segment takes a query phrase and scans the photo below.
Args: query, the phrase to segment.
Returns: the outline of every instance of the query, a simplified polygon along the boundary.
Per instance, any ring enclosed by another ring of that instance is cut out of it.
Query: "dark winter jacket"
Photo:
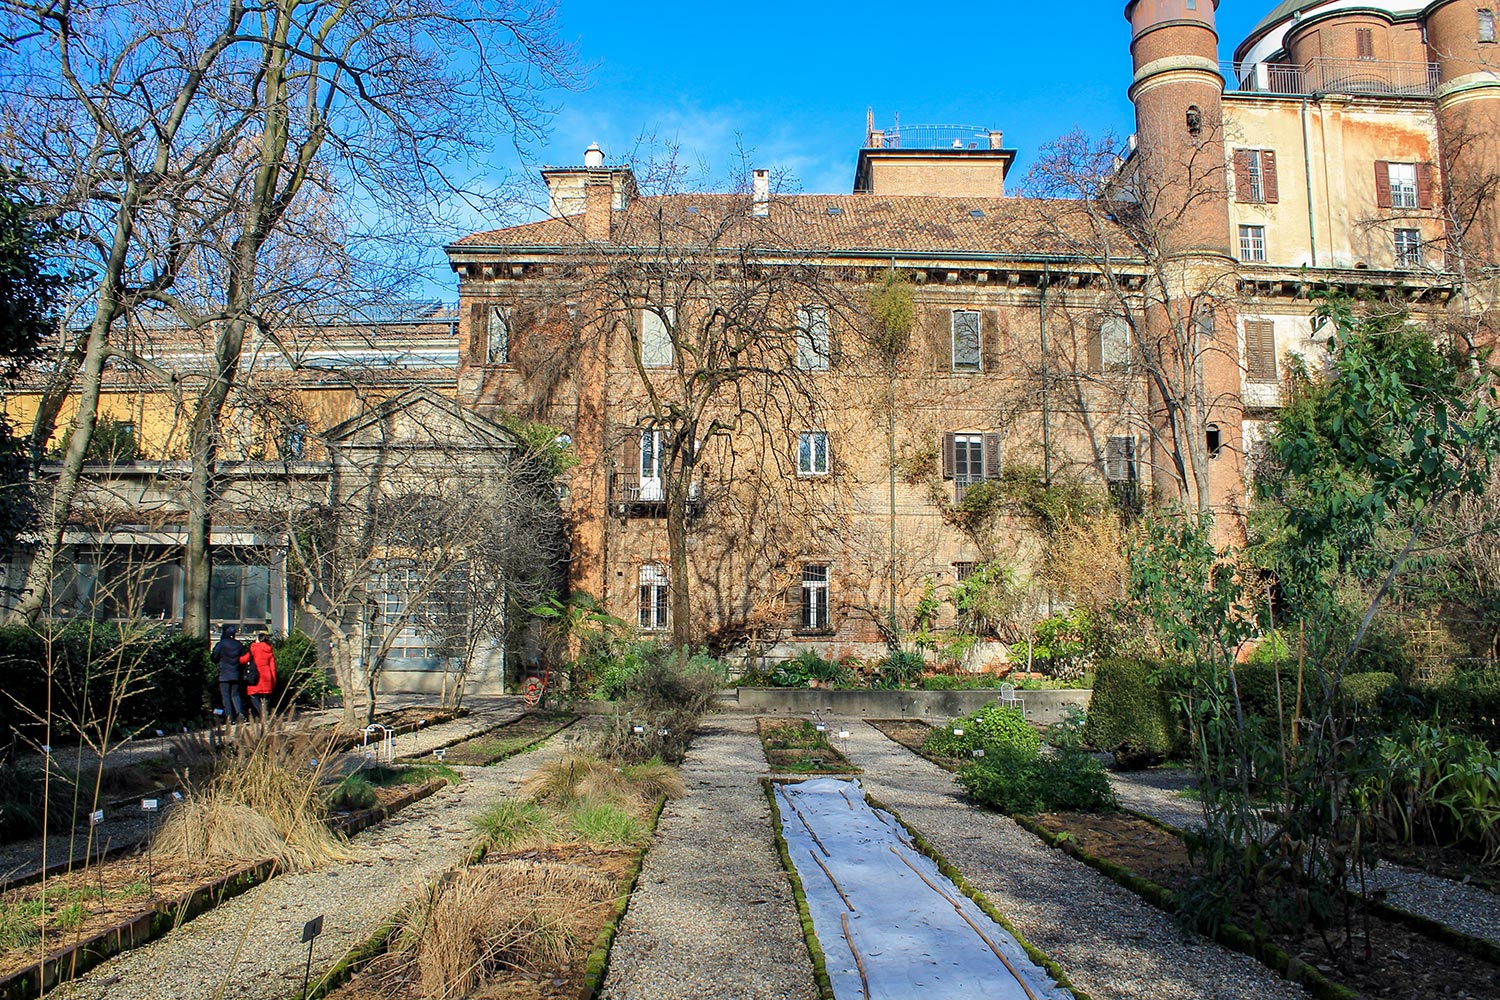
[[[228,636],[220,640],[213,648],[211,655],[213,662],[218,666],[218,678],[220,682],[238,682],[241,678],[241,659],[246,655],[246,647],[234,637]]]

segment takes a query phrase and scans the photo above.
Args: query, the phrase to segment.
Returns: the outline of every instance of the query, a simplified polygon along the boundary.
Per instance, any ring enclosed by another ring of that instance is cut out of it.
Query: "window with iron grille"
[[[1265,227],[1257,225],[1240,225],[1239,229],[1240,259],[1247,262],[1264,262],[1266,258]]]
[[[961,582],[967,580],[973,576],[978,564],[972,561],[953,562],[954,577],[956,581]]]
[[[1412,268],[1421,266],[1423,261],[1421,232],[1417,229],[1411,228],[1397,228],[1394,233],[1396,263],[1398,267]]]
[[[955,310],[952,314],[952,370],[979,372],[982,366],[980,313],[975,310]]]
[[[668,626],[669,590],[667,577],[663,568],[657,564],[648,564],[641,567],[639,575],[639,626],[642,630],[655,631],[665,630]]]
[[[814,631],[827,629],[830,625],[829,608],[829,567],[825,564],[805,564],[802,569],[800,626],[803,630]]]
[[[827,370],[830,366],[829,330],[827,308],[815,306],[802,306],[797,311],[797,367],[802,370]]]
[[[1478,25],[1478,41],[1482,43],[1495,43],[1497,39],[1496,14],[1492,9],[1481,9],[1477,11]]]

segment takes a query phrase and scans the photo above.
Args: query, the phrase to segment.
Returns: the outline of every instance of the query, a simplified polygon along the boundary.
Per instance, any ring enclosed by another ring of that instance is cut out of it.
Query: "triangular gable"
[[[388,447],[419,448],[426,446],[465,450],[519,449],[523,444],[505,426],[429,387],[419,386],[404,391],[329,429],[323,436],[330,448],[337,451],[349,451]]]

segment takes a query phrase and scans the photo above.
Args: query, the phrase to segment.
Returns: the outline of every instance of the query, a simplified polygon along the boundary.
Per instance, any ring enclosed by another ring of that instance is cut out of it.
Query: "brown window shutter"
[[[801,566],[793,568],[793,578],[787,593],[787,603],[789,624],[796,629],[805,628],[803,601],[803,593],[801,575]]]
[[[1002,471],[1002,441],[1000,433],[987,432],[983,434],[984,462],[984,479],[1000,479]]]
[[[1366,59],[1373,59],[1373,31],[1369,28],[1356,28],[1356,37],[1357,58]]]
[[[471,302],[470,307],[469,336],[467,353],[470,364],[481,365],[485,363],[488,337],[486,320],[487,316],[487,302]]]
[[[1251,151],[1247,149],[1235,149],[1234,154],[1234,165],[1235,193],[1236,201],[1240,203],[1249,203],[1251,199],[1252,185],[1250,173],[1250,165]]]
[[[1087,369],[1091,372],[1101,372],[1103,368],[1102,343],[1102,322],[1097,318],[1091,322],[1089,336],[1087,344]]]
[[[1375,161],[1375,180],[1378,208],[1392,208],[1392,198],[1389,165],[1389,161]]]
[[[1433,163],[1417,163],[1416,168],[1416,176],[1418,207],[1422,210],[1433,210],[1434,204]]]
[[[941,445],[942,457],[943,479],[950,479],[954,478],[955,460],[955,434],[951,432],[944,432]]]
[[[999,368],[999,353],[1000,335],[998,314],[991,310],[986,310],[981,313],[981,371],[987,373],[997,372]]]
[[[1275,153],[1271,150],[1261,150],[1262,190],[1265,203],[1272,204],[1279,202],[1279,187]]]
[[[1247,380],[1255,382],[1274,382],[1276,378],[1276,349],[1273,321],[1247,321],[1245,325],[1246,335],[1246,366]]]

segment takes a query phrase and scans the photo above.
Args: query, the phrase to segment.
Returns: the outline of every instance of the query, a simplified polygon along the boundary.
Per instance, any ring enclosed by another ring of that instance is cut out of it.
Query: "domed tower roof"
[[[1235,50],[1235,63],[1267,61],[1281,52],[1283,39],[1291,26],[1308,14],[1334,13],[1340,11],[1379,11],[1398,17],[1407,17],[1418,14],[1431,4],[1432,0],[1282,0],[1261,21]]]

